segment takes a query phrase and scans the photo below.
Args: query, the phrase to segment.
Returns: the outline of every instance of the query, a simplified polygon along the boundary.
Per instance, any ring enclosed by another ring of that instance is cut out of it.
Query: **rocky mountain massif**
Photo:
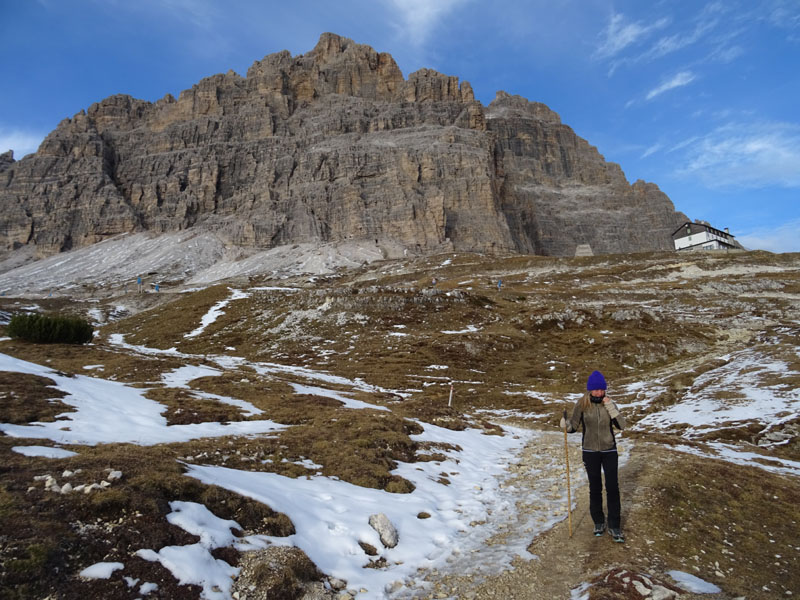
[[[214,233],[233,246],[264,249],[287,244],[366,240],[383,247],[424,254],[444,250],[572,255],[578,245],[589,244],[596,254],[671,249],[670,232],[686,218],[655,185],[638,181],[630,186],[619,166],[608,162],[546,106],[500,92],[487,108],[475,99],[469,83],[424,68],[405,78],[391,56],[333,34],[323,34],[314,50],[297,58],[284,51],[255,62],[244,78],[232,71],[206,78],[176,99],[169,94],[153,104],[122,95],[112,96],[61,122],[35,153],[17,161],[7,152],[0,159],[0,251],[6,258],[12,250],[34,246],[39,257],[89,245],[121,233],[179,231],[191,228]]]

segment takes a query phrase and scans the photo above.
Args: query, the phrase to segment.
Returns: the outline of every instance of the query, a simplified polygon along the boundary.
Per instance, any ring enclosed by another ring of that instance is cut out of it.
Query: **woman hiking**
[[[608,530],[614,541],[620,543],[625,541],[621,528],[621,514],[618,478],[618,456],[613,427],[622,430],[625,426],[625,420],[612,400],[605,395],[607,386],[603,373],[594,370],[587,380],[587,394],[576,402],[569,420],[562,417],[560,426],[569,433],[577,431],[579,426],[583,427],[582,439],[583,461],[589,479],[590,513],[594,523],[594,535],[599,536],[603,535],[606,525],[602,499],[603,481],[601,469],[605,476],[606,500],[608,515]]]

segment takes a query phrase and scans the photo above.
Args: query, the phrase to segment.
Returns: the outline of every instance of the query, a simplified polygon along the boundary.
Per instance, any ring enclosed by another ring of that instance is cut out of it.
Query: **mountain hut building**
[[[726,250],[741,249],[741,245],[736,241],[727,228],[723,231],[715,228],[705,221],[696,220],[695,222],[686,222],[672,234],[673,242],[677,251],[708,250]]]

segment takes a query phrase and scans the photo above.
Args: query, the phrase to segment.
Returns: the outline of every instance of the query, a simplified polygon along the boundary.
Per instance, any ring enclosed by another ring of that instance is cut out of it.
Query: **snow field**
[[[385,598],[387,587],[404,589],[400,584],[413,586],[417,569],[447,568],[457,556],[459,568],[465,566],[461,558],[477,551],[501,523],[517,524],[518,488],[501,485],[521,448],[536,434],[526,430],[506,430],[506,436],[485,435],[477,429],[457,432],[420,422],[425,430],[415,440],[449,443],[462,449],[447,452],[447,461],[400,464],[394,473],[414,482],[416,489],[412,494],[392,494],[381,490],[365,489],[335,479],[316,476],[294,479],[268,473],[256,473],[202,465],[189,465],[187,475],[219,485],[285,512],[295,524],[298,533],[288,538],[253,537],[235,542],[242,549],[270,544],[299,545],[325,573],[346,580],[351,588],[369,590],[358,597]],[[39,423],[22,426],[2,424],[0,430],[11,436],[51,440],[60,444],[99,444],[126,441],[143,445],[235,434],[249,435],[276,431],[284,426],[266,420],[227,424],[206,423],[189,426],[167,426],[159,404],[143,397],[144,390],[107,380],[80,375],[66,377],[44,367],[0,354],[0,370],[37,374],[54,380],[55,387],[69,394],[62,400],[76,409],[54,423]],[[190,530],[205,541],[185,547],[140,550],[140,556],[163,563],[181,582],[202,585],[204,598],[229,598],[231,567],[209,555],[215,544],[232,543],[232,534],[220,535],[218,521],[214,516],[198,517]],[[399,545],[381,552],[390,565],[385,569],[363,569],[369,559],[357,542],[363,541],[382,549],[377,533],[368,525],[369,515],[384,512],[399,531]],[[551,496],[552,481],[538,498],[541,514],[524,528],[526,538],[564,518],[564,498]],[[493,570],[506,568],[515,554],[530,558],[518,536],[504,546],[498,546],[491,561],[483,559],[472,567]],[[164,383],[183,388],[195,377],[214,375],[215,368],[186,366],[164,375]],[[330,396],[353,408],[379,408],[348,398],[347,393],[294,383],[296,392]],[[30,455],[58,457],[70,451],[58,448],[20,446],[16,449]],[[317,381],[329,379],[327,374],[301,369]],[[264,372],[286,372],[274,365],[264,367]],[[450,485],[438,482],[444,472]],[[422,511],[431,515],[426,520],[418,517]],[[349,381],[354,388],[362,387],[359,382]],[[170,522],[184,522],[172,516]],[[340,385],[344,378],[334,378]]]
[[[751,349],[747,349],[731,356],[727,364],[700,375],[684,398],[680,403],[648,416],[637,423],[635,428],[641,430],[664,430],[680,425],[688,426],[683,435],[689,439],[732,423],[759,421],[766,425],[785,419],[797,418],[798,414],[797,390],[790,386],[776,385],[765,385],[760,381],[763,377],[789,374],[789,367],[785,362],[773,359]]]
[[[459,444],[464,449],[460,452],[453,451],[447,461],[400,464],[393,473],[409,479],[417,487],[411,494],[394,494],[380,490],[359,487],[339,480],[318,476],[290,479],[271,473],[257,473],[210,466],[190,466],[188,474],[207,484],[217,485],[267,504],[274,510],[287,514],[296,526],[297,534],[285,538],[252,536],[249,543],[259,539],[266,543],[298,546],[326,573],[348,582],[348,588],[367,591],[358,594],[359,599],[387,598],[389,589],[401,588],[395,583],[412,584],[419,568],[445,567],[452,556],[466,554],[482,545],[484,538],[472,524],[488,519],[492,511],[504,510],[511,514],[515,503],[512,492],[503,491],[499,484],[509,461],[529,437],[529,432],[518,431],[523,435],[488,436],[476,430],[454,432],[423,423],[426,432],[413,438]],[[393,548],[384,548],[377,533],[368,525],[369,515],[385,513],[399,532],[399,544]],[[370,558],[359,545],[359,540],[375,547],[388,562],[386,569],[364,569]],[[438,482],[441,472],[447,472],[450,485],[444,485]],[[428,513],[429,518],[419,518],[419,513]]]
[[[56,421],[19,425],[0,423],[0,430],[9,436],[36,439],[48,439],[61,444],[77,444],[94,445],[108,443],[132,443],[148,446],[163,443],[184,442],[204,437],[219,437],[229,435],[248,435],[275,432],[286,427],[269,420],[234,422],[228,424],[208,423],[169,426],[164,415],[165,406],[144,397],[145,390],[112,381],[80,375],[70,377],[59,374],[52,369],[0,354],[0,370],[38,375],[52,379],[58,388],[67,394],[61,401],[74,408],[74,412],[63,412]]]
[[[224,313],[223,309],[231,302],[240,299],[248,298],[251,294],[236,290],[232,290],[232,296],[215,304],[201,319],[201,323],[196,329],[189,333],[184,335],[185,338],[193,338],[198,336],[203,333],[208,326],[212,324]]]

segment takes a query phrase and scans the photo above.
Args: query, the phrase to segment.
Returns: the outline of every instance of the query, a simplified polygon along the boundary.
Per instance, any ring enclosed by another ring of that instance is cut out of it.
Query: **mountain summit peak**
[[[35,154],[18,161],[2,156],[0,246],[7,252],[29,245],[41,256],[86,246],[122,233],[183,231],[191,228],[215,233],[232,246],[265,249],[287,244],[362,241],[419,254],[448,250],[573,255],[577,247],[589,245],[594,253],[627,252],[672,249],[671,232],[686,219],[656,186],[630,186],[618,165],[606,162],[596,149],[577,136],[548,106],[500,91],[488,108],[475,100],[470,83],[424,68],[404,77],[392,56],[332,33],[323,33],[313,51],[294,57],[284,50],[255,62],[244,78],[232,72],[207,77],[174,98],[168,95],[154,104],[124,95],[112,95],[58,125]]]

